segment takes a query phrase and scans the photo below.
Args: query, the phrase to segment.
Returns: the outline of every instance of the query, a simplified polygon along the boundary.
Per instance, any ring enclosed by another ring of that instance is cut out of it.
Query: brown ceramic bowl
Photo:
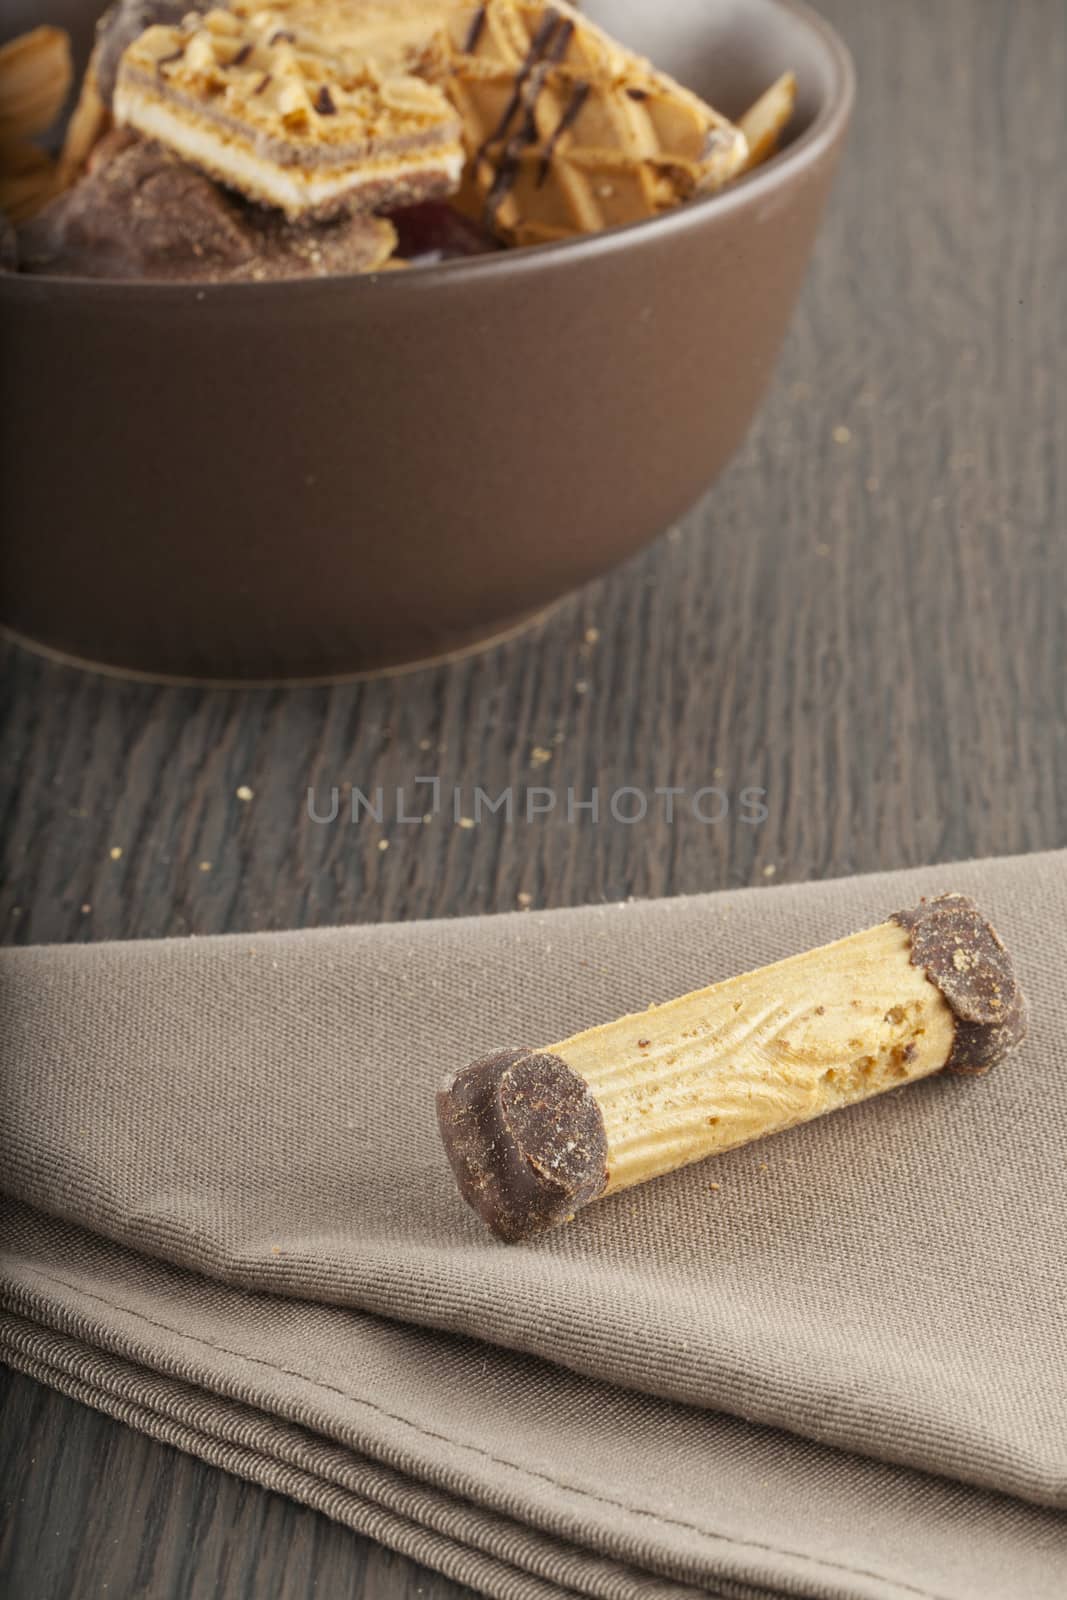
[[[816,14],[791,0],[588,0],[588,12],[734,116],[788,66],[799,76],[799,103],[786,150],[732,189],[661,218],[581,240],[369,278],[198,287],[0,277],[3,380],[0,498],[5,530],[0,621],[19,635],[91,662],[156,674],[226,678],[307,677],[388,667],[465,647],[502,631],[651,541],[700,496],[742,440],[765,390],[807,262],[849,115],[854,79],[846,49]],[[8,0],[6,33],[45,19],[69,25],[84,52],[100,0]]]

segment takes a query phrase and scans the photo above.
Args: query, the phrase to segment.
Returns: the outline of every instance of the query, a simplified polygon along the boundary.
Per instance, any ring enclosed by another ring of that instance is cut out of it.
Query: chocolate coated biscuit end
[[[600,1193],[607,1182],[607,1141],[602,1114],[587,1084],[556,1055],[524,1049],[497,1052],[451,1075],[437,1095],[437,1113],[444,1145],[464,1198],[497,1236],[513,1243],[565,1221]]]
[[[930,900],[924,899],[914,909],[895,913],[891,919],[911,934],[911,963],[922,969],[944,998],[956,1017],[955,1039],[944,1071],[973,1075],[983,1074],[1007,1055],[1026,1037],[1029,1010],[1010,956],[996,932],[970,897],[952,892]]]

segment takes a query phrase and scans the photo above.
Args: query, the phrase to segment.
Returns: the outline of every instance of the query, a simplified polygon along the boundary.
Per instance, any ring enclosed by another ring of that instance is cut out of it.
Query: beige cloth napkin
[[[475,920],[215,939],[14,950],[0,957],[5,1012],[0,1182],[6,1194],[0,1351],[12,1366],[227,1469],[287,1493],[502,1600],[565,1596],[818,1596],[825,1600],[1061,1600],[1067,1589],[1067,852],[794,887]],[[436,1135],[432,1094],[444,1071],[498,1045],[544,1041],[859,928],[948,887],[974,893],[1014,952],[1034,1010],[1030,1041],[985,1080],[935,1078],[592,1206],[570,1226],[522,1247],[497,1244],[459,1200]]]

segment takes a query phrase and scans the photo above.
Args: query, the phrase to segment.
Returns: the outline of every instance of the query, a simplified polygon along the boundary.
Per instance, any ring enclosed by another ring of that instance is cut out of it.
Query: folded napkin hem
[[[367,1473],[402,1482],[395,1469],[317,1436],[282,1418],[271,1418],[275,1434],[273,1451],[248,1444],[239,1414],[248,1410],[224,1391],[210,1391],[186,1387],[172,1373],[146,1368],[99,1343],[71,1338],[8,1309],[0,1297],[0,1362],[165,1444],[169,1444],[238,1477],[283,1494],[451,1578],[504,1600],[577,1600],[584,1596],[617,1600],[784,1600],[810,1591],[793,1581],[772,1588],[750,1584],[709,1566],[706,1581],[694,1585],[648,1569],[629,1568],[605,1556],[565,1545],[473,1502],[460,1501],[427,1483],[407,1481],[407,1495],[419,1498],[418,1517],[399,1514],[384,1487],[381,1500],[345,1486],[341,1479]],[[737,1551],[740,1564],[754,1553],[807,1567],[820,1581],[820,1600],[950,1600],[936,1591],[833,1561],[816,1561],[806,1553],[738,1540],[691,1523],[674,1521],[674,1526]],[[462,1505],[465,1523],[462,1543],[427,1523],[433,1499]],[[647,1510],[604,1498],[558,1479],[548,1480],[563,1491],[659,1523],[673,1522]],[[338,1466],[332,1478],[298,1465],[302,1444],[333,1457]],[[569,1586],[548,1576],[569,1558],[587,1568],[584,1573],[569,1572]],[[524,1562],[505,1560],[493,1549],[522,1543]],[[543,1476],[502,1458],[498,1463],[529,1478]],[[212,1430],[192,1425],[182,1413],[197,1412]],[[473,1536],[472,1513],[486,1522],[479,1540]],[[261,1366],[260,1359],[235,1350],[229,1354]],[[145,1388],[155,1389],[155,1403],[145,1403]],[[471,1447],[452,1438],[446,1442],[462,1451]],[[246,1413],[253,1430],[262,1419]],[[292,1449],[279,1448],[287,1435]]]

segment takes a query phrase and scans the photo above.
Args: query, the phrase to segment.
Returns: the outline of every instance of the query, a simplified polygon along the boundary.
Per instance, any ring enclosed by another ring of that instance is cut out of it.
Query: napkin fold
[[[13,1366],[168,1442],[302,1501],[500,1600],[694,1595],[953,1600],[1058,1600],[1067,1584],[1067,999],[1067,852],[814,884],[549,913],[270,935],[12,950],[2,953],[0,1356]],[[973,893],[1012,949],[1033,1010],[1030,1040],[985,1080],[931,1079],[595,1204],[568,1226],[520,1247],[496,1243],[460,1201],[437,1137],[432,1096],[444,1072],[499,1045],[543,1042],[852,931],[946,888]]]

